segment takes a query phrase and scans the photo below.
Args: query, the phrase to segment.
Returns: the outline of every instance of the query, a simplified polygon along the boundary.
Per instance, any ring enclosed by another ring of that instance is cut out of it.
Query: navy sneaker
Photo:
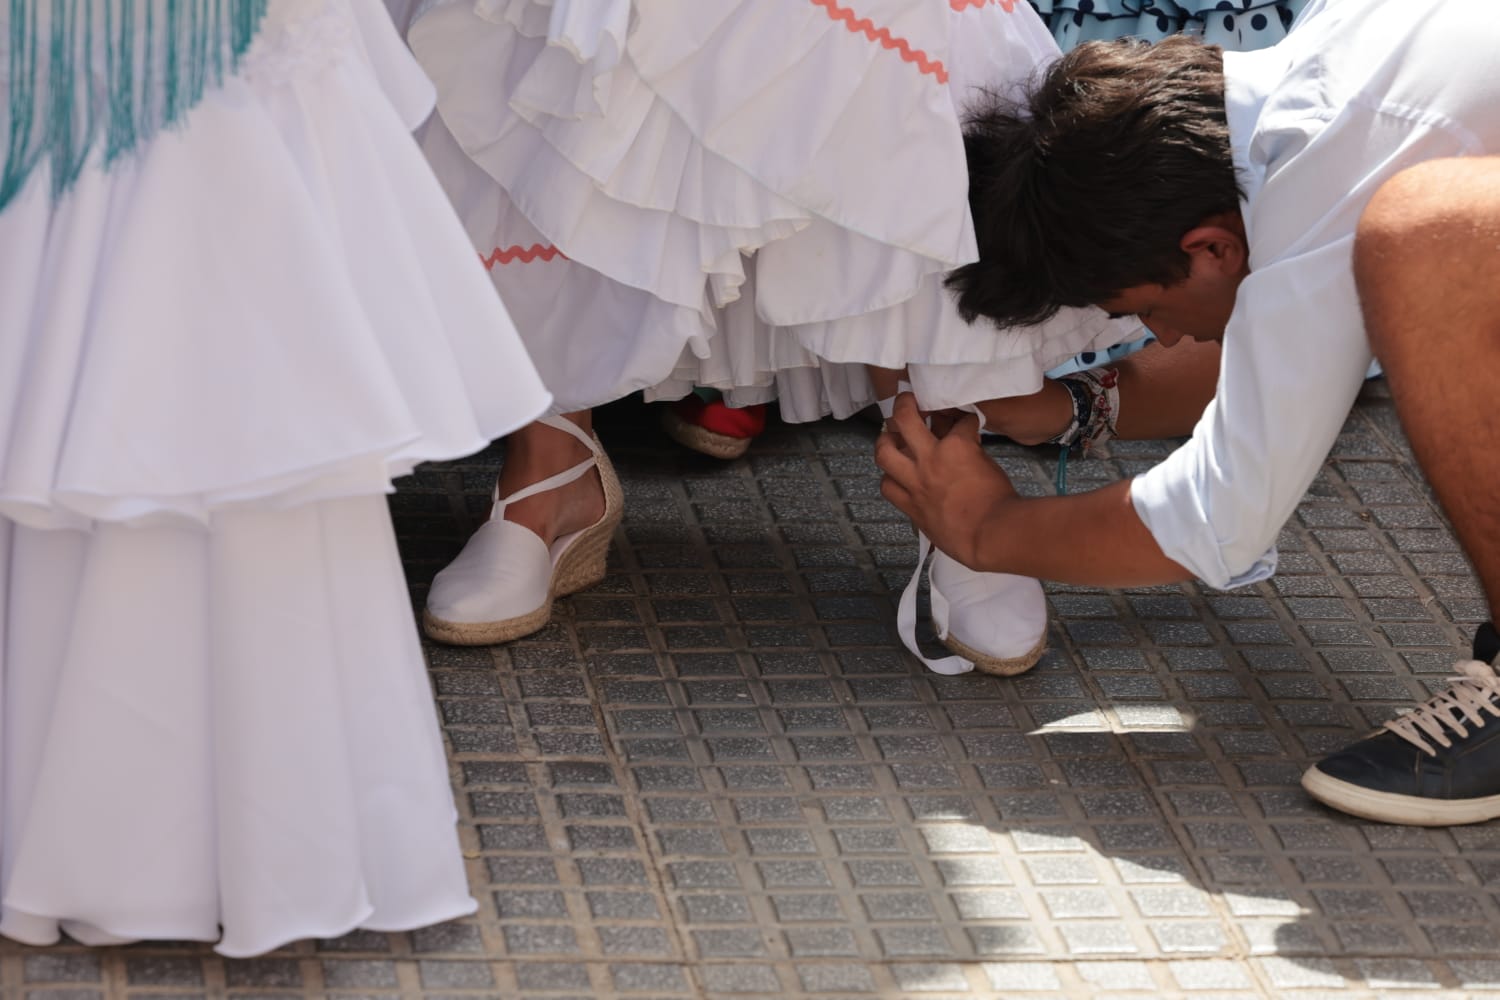
[[[1441,826],[1475,823],[1500,817],[1500,682],[1496,661],[1500,658],[1500,633],[1488,622],[1475,633],[1473,661],[1460,662],[1448,688],[1411,711],[1385,723],[1382,729],[1321,761],[1303,774],[1302,785],[1310,795],[1334,809],[1372,820],[1406,825]]]

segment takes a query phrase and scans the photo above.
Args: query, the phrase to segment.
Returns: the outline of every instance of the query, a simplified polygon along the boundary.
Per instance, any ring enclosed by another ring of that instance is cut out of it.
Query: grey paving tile
[[[324,960],[321,964],[324,985],[334,989],[393,987],[398,985],[398,976],[395,962],[387,960],[371,960],[340,959],[336,960]]]
[[[784,987],[774,968],[766,965],[746,964],[729,965],[708,965],[701,970],[704,987],[711,991],[738,995],[747,994],[775,994],[781,992]]]
[[[875,989],[875,980],[869,968],[861,964],[828,962],[820,964],[798,963],[795,968],[802,989],[811,994],[843,993],[872,993]]]
[[[766,956],[769,950],[766,943],[767,935],[757,928],[741,928],[713,929],[692,929],[691,938],[699,956],[706,959],[715,958],[737,958]]]
[[[859,944],[851,928],[840,926],[836,927],[790,927],[784,933],[788,950],[794,958],[813,958],[858,957],[860,953]]]
[[[101,982],[102,978],[102,959],[98,953],[52,953],[40,951],[23,955],[21,959],[21,977],[24,982],[36,984]],[[255,979],[260,964],[231,963],[230,967],[238,973],[247,975],[249,980]],[[296,985],[296,983],[271,982],[265,985]],[[268,973],[273,980],[276,975]]]

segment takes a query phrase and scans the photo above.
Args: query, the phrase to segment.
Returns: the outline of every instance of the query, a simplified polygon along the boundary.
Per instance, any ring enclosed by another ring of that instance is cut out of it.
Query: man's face
[[[1214,274],[1195,273],[1172,285],[1146,284],[1130,287],[1099,305],[1113,316],[1136,316],[1168,348],[1185,338],[1201,341],[1221,341],[1234,304],[1239,281]]]
[[[1114,316],[1134,315],[1168,347],[1186,337],[1200,341],[1221,341],[1235,303],[1238,287],[1248,274],[1248,251],[1242,222],[1237,211],[1212,217],[1182,236],[1181,249],[1189,260],[1188,276],[1170,285],[1149,283],[1126,288],[1098,305]]]

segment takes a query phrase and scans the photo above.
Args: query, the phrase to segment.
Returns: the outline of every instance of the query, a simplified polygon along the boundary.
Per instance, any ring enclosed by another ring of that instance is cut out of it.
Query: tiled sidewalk
[[[1310,804],[1295,783],[1306,764],[1439,685],[1483,610],[1474,581],[1407,456],[1378,385],[1356,410],[1325,471],[1281,537],[1281,572],[1272,582],[1228,595],[1189,585],[1123,592],[1052,587],[1053,649],[1035,671],[1016,680],[928,675],[894,640],[894,598],[916,555],[908,526],[880,498],[866,422],[775,429],[738,463],[716,464],[671,446],[637,406],[606,410],[600,427],[626,483],[627,514],[604,585],[560,604],[558,620],[541,634],[497,650],[430,649],[432,675],[447,736],[479,917],[421,933],[304,943],[259,961],[223,961],[200,946],[30,950],[0,945],[0,995],[34,1000],[165,996],[610,998],[901,997],[1500,997],[1500,825],[1425,831],[1354,822]],[[416,594],[484,513],[497,456],[422,470],[392,502]],[[1164,453],[1164,446],[1115,445],[1110,457],[1071,464],[1075,489],[1130,473]],[[1051,489],[1052,455],[1003,445],[996,451],[1024,491]]]

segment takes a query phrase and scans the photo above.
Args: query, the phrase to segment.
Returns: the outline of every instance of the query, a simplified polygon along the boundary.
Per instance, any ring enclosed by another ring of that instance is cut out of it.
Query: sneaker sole
[[[601,447],[596,456],[605,499],[605,511],[600,520],[580,533],[562,554],[553,570],[545,603],[530,613],[499,621],[472,623],[452,622],[436,617],[424,609],[422,617],[422,630],[430,639],[450,645],[483,646],[505,643],[539,631],[550,622],[554,599],[581,591],[602,581],[607,573],[607,559],[614,532],[623,519],[623,490],[615,471]]]
[[[731,460],[741,457],[748,451],[753,438],[741,438],[715,432],[685,420],[669,409],[664,409],[661,420],[662,428],[671,439],[689,449],[718,459]]]
[[[950,636],[940,641],[948,650],[974,663],[976,671],[989,675],[1008,677],[1020,675],[1035,666],[1047,649],[1047,637],[1045,632],[1033,649],[1019,657],[1009,658],[999,658],[981,652],[970,647]]]
[[[1431,799],[1372,790],[1333,777],[1314,767],[1307,770],[1301,780],[1302,787],[1314,798],[1332,808],[1361,818],[1393,824],[1421,826],[1446,826],[1465,825],[1500,818],[1500,795],[1460,800]]]

